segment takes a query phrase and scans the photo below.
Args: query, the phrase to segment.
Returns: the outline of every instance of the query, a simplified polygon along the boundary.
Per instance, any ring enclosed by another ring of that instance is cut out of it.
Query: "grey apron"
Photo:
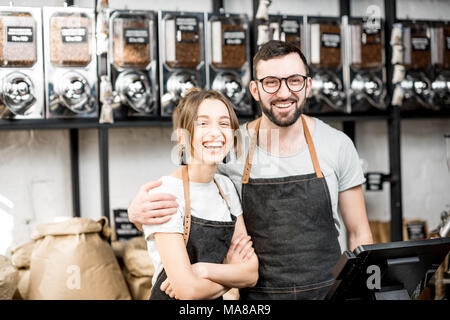
[[[189,182],[187,166],[183,166],[183,181],[185,201],[184,239],[191,264],[199,262],[218,263],[222,263],[226,256],[230,246],[235,227],[236,217],[231,214],[232,221],[228,222],[214,221],[207,220],[191,216],[190,211],[190,205]],[[154,286],[151,291],[150,300],[174,300],[161,290],[160,286],[167,277],[165,270],[162,270],[157,279]],[[218,188],[220,194],[227,204],[228,208],[230,207],[224,195],[222,190],[216,181],[215,182]]]
[[[251,164],[258,134],[261,118],[257,120],[256,131],[252,138],[242,180],[242,191],[243,215],[248,233],[252,238],[254,248],[259,260],[259,278],[255,287],[240,289],[240,296],[242,300],[254,300],[277,299],[289,300],[294,299],[323,299],[334,282],[332,271],[341,254],[338,237],[333,218],[330,197],[326,181],[321,171],[313,143],[306,122],[302,115],[302,121],[306,140],[311,156],[315,172],[310,174],[277,178],[262,178],[254,179],[250,178]]]

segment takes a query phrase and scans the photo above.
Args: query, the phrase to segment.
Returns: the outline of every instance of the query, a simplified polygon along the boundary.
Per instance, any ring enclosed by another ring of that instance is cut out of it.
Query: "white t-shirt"
[[[242,214],[242,208],[238,194],[231,180],[227,177],[222,175],[216,174],[214,178],[220,186],[230,206],[230,210],[228,210],[227,204],[221,196],[215,182],[203,183],[190,182],[191,215],[200,218],[213,221],[232,221],[230,213],[236,217]],[[152,285],[154,285],[159,274],[163,268],[160,256],[153,236],[155,232],[174,233],[184,234],[184,227],[185,205],[183,184],[182,180],[171,176],[164,176],[158,179],[162,181],[162,185],[149,191],[149,194],[168,193],[176,197],[176,200],[179,206],[176,214],[174,214],[170,220],[165,223],[156,225],[144,225],[143,228],[145,238],[147,242],[147,249],[155,268],[155,272],[152,281]]]

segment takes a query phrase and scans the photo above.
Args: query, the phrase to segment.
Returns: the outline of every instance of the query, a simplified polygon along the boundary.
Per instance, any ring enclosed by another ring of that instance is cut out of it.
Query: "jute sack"
[[[135,237],[126,243],[123,257],[124,267],[124,273],[132,296],[134,300],[148,300],[150,296],[152,277],[154,273],[154,267],[151,259],[148,254],[146,242],[143,237]]]
[[[31,255],[35,245],[35,241],[31,241],[20,245],[12,249],[11,252],[12,257],[11,258],[12,263],[18,270],[18,276],[19,278],[16,292],[15,293],[13,299],[24,300],[28,298],[28,294],[29,280],[30,271],[29,271]]]
[[[111,246],[116,257],[119,261],[123,259],[123,257],[125,249],[127,242],[123,241],[112,241],[111,244]]]
[[[11,300],[17,288],[18,280],[19,280],[18,273],[17,269],[13,266],[9,259],[2,255],[0,255],[0,300]]]
[[[74,300],[83,299],[89,300],[94,299],[131,299],[130,294],[111,246],[105,241],[110,235],[110,230],[107,224],[107,219],[103,218],[96,222],[90,219],[82,218],[75,218],[62,222],[38,225],[32,233],[31,237],[36,243],[31,257],[28,299],[70,299]]]
[[[18,277],[19,279],[16,292],[15,293],[13,299],[16,300],[27,300],[28,298],[29,281],[30,275],[30,270],[28,269],[19,269],[18,272]]]
[[[32,252],[34,248],[35,243],[34,241],[30,241],[28,242],[17,246],[11,250],[11,260],[14,266],[19,269],[28,269],[30,265],[30,260]]]

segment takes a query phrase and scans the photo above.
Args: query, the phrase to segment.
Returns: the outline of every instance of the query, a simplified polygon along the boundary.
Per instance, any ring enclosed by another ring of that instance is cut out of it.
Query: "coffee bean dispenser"
[[[374,108],[382,110],[385,110],[387,106],[386,95],[386,76],[384,52],[384,35],[383,20],[376,18],[351,18],[348,24],[346,36],[347,39],[349,58],[348,64],[350,81],[350,90],[349,90],[352,112],[367,111]]]
[[[41,8],[13,7],[0,7],[0,118],[8,119],[13,119],[44,118],[44,99],[43,72],[42,45],[41,31],[42,25],[41,12]]]
[[[156,48],[157,34],[156,30],[157,16],[155,12],[151,11],[112,10],[109,14],[109,38],[110,46],[108,57],[109,74],[115,91],[120,98],[121,106],[114,110],[114,118],[118,119],[130,117],[154,116],[158,116],[158,104],[159,98],[157,92],[158,88],[157,67],[157,53]]]
[[[307,113],[348,112],[345,99],[343,76],[343,51],[341,26],[339,18],[308,17],[307,32],[308,42],[308,54],[312,76],[312,87],[308,101],[307,108]]]
[[[206,88],[206,73],[204,47],[204,13],[163,11],[159,11],[159,59],[161,110],[161,116],[166,117],[170,117],[174,109],[187,90],[193,87]]]
[[[46,91],[46,111],[47,118],[72,118],[85,117],[96,118],[98,114],[96,101],[97,93],[97,69],[94,30],[95,32],[95,16],[94,9],[69,7],[43,7],[44,42]]]
[[[215,14],[207,14],[206,42],[207,64],[207,77],[210,88],[221,92],[230,99],[238,115],[250,115],[253,113],[250,93],[248,87],[251,77],[249,46],[249,25],[247,15]]]
[[[431,85],[434,93],[434,104],[442,109],[450,109],[450,21],[441,21],[439,22],[434,22],[432,32],[432,48],[431,46],[432,54],[432,60],[434,68],[434,77]]]
[[[403,52],[403,57],[401,64],[404,69],[404,76],[402,81],[396,85],[402,90],[403,98],[401,108],[405,110],[411,110],[427,108],[428,109],[436,109],[439,107],[433,104],[433,91],[431,86],[432,78],[431,47],[430,39],[431,37],[431,29],[429,23],[425,21],[400,21]]]
[[[283,15],[269,15],[269,27],[270,39],[274,40],[278,40],[285,41],[291,43],[295,45],[301,50],[305,46],[304,42],[303,29],[303,16]]]

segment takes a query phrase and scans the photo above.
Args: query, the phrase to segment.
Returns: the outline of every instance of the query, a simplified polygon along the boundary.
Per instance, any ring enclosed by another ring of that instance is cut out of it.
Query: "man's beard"
[[[298,105],[298,98],[289,98],[282,101],[291,101],[295,103],[295,108],[294,112],[291,117],[286,118],[278,119],[273,111],[272,103],[280,101],[281,100],[275,100],[269,103],[269,106],[265,106],[262,102],[260,95],[259,104],[263,113],[268,117],[271,122],[280,127],[287,127],[293,125],[299,119],[302,114],[307,101],[306,96],[301,105]],[[259,96],[259,91],[258,94]]]

